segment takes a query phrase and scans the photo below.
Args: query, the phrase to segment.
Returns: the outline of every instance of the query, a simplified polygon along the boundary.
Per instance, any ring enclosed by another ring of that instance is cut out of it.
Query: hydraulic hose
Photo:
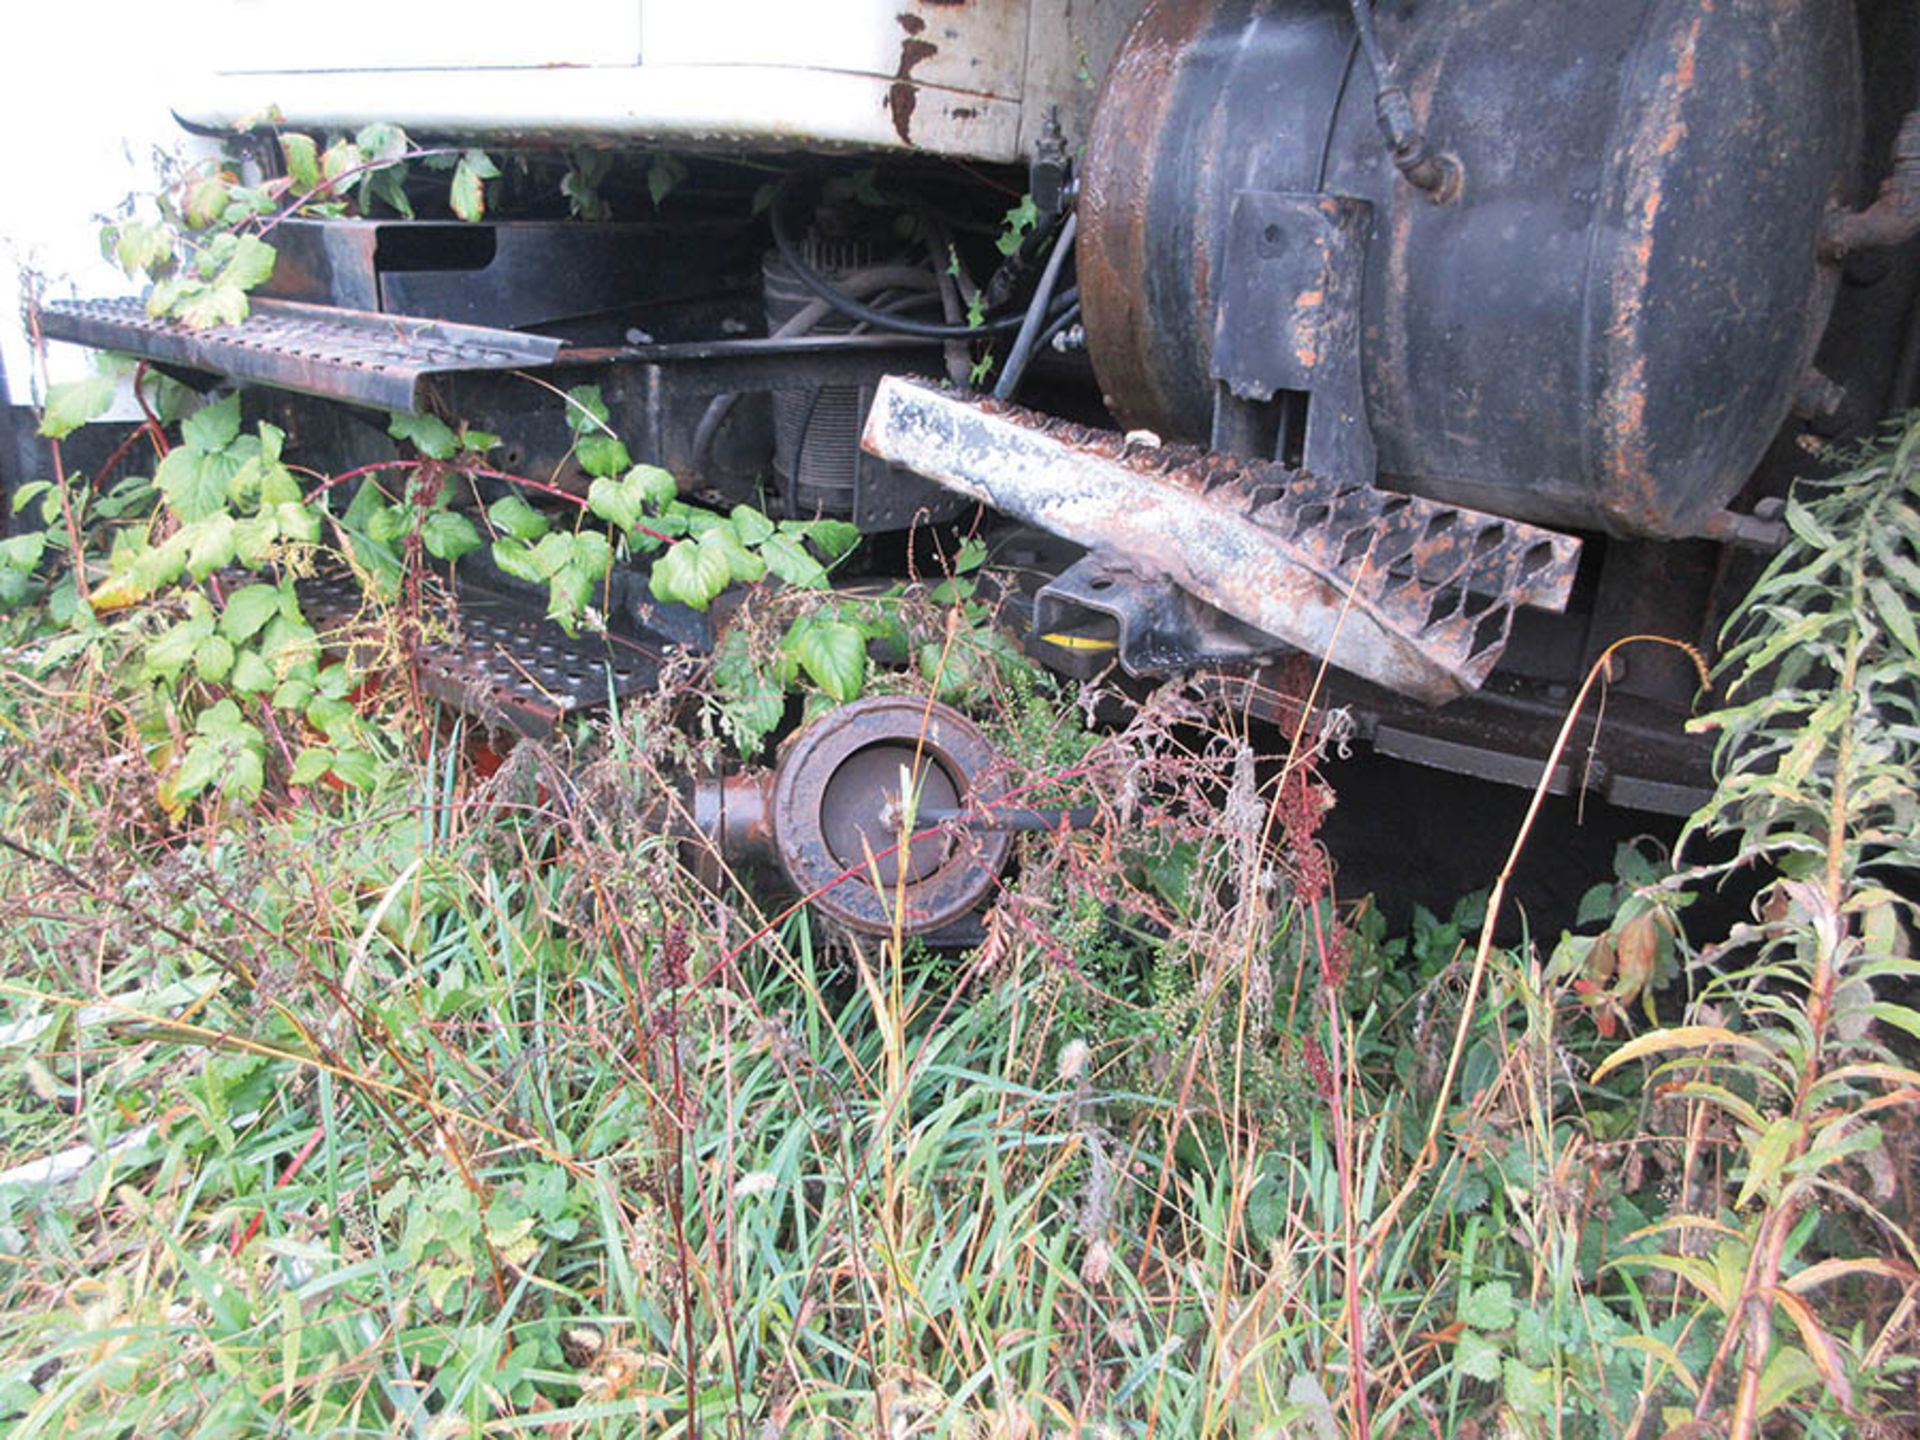
[[[1072,250],[1077,230],[1077,212],[1069,212],[1056,238],[1055,243],[1028,307],[993,394],[996,400],[1010,400],[1015,393],[1033,352],[1036,340],[1041,332],[1063,264]]]

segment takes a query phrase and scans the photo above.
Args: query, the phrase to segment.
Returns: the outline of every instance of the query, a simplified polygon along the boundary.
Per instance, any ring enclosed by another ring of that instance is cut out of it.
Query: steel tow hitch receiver
[[[1504,649],[1516,606],[1561,608],[1569,595],[1580,544],[1572,538],[1477,512],[1188,447],[1157,447],[891,376],[879,386],[862,442],[872,453],[1102,555],[1116,555],[1252,628],[1400,693],[1438,704],[1480,687]]]

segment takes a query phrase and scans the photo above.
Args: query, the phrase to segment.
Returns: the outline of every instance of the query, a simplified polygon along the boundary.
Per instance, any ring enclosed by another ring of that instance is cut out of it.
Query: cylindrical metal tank
[[[1859,55],[1850,0],[1380,0],[1380,39],[1431,145],[1458,158],[1465,179],[1458,198],[1439,204],[1396,173],[1376,123],[1374,76],[1357,45],[1347,0],[1163,0],[1146,10],[1106,81],[1085,157],[1079,261],[1088,346],[1110,408],[1125,425],[1204,441],[1212,409],[1209,357],[1229,209],[1239,191],[1324,192],[1373,204],[1359,330],[1367,406],[1384,485],[1531,521],[1661,537],[1694,534],[1739,490],[1782,423],[1829,314],[1838,274],[1817,253],[1822,217],[1853,195],[1860,120]]]

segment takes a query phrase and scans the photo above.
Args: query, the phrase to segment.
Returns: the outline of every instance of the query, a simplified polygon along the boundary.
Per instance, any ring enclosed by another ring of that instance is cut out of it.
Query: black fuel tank
[[[1085,158],[1079,262],[1089,348],[1110,407],[1125,424],[1204,441],[1212,409],[1209,357],[1229,209],[1240,191],[1320,192],[1362,198],[1374,207],[1359,316],[1365,393],[1383,484],[1536,522],[1657,536],[1694,535],[1739,490],[1782,423],[1829,314],[1838,274],[1818,258],[1818,232],[1829,207],[1852,199],[1860,129],[1859,55],[1850,0],[1384,0],[1375,8],[1381,39],[1431,145],[1458,158],[1465,181],[1457,198],[1441,205],[1397,175],[1375,122],[1373,74],[1357,45],[1346,0],[1164,0],[1146,10],[1106,81]]]

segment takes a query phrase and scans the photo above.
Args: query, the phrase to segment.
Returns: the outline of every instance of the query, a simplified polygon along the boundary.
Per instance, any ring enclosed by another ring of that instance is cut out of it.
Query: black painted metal
[[[545,326],[623,307],[642,306],[708,286],[715,263],[741,248],[744,231],[704,225],[512,221],[465,224],[428,221],[286,220],[275,228],[276,267],[262,293],[292,300],[504,328]]]
[[[1116,663],[1128,675],[1138,678],[1162,676],[1203,666],[1249,662],[1274,655],[1281,648],[1274,640],[1202,601],[1158,573],[1143,573],[1124,559],[1095,553],[1075,563],[1040,589],[1034,596],[1031,644],[1051,668],[1082,678],[1092,678]]]
[[[1346,0],[1162,0],[1148,10],[1108,79],[1084,165],[1080,275],[1090,352],[1111,405],[1126,424],[1195,440],[1210,433],[1215,313],[1240,285],[1231,237],[1234,208],[1246,192],[1320,193],[1370,201],[1376,213],[1359,316],[1367,406],[1385,484],[1523,519],[1653,535],[1699,534],[1752,471],[1782,421],[1829,312],[1838,270],[1819,261],[1818,242],[1829,205],[1849,198],[1859,132],[1859,65],[1850,0],[1383,0],[1375,7],[1382,39],[1429,142],[1460,160],[1459,197],[1443,204],[1402,181],[1382,143]],[[1250,326],[1284,327],[1289,293],[1263,300],[1252,286]]]
[[[1227,230],[1224,273],[1210,369],[1221,390],[1215,396],[1212,446],[1256,459],[1282,459],[1322,476],[1371,482],[1376,472],[1376,449],[1366,414],[1361,367],[1360,304],[1373,207],[1367,202],[1328,196],[1245,191],[1235,199]]]

